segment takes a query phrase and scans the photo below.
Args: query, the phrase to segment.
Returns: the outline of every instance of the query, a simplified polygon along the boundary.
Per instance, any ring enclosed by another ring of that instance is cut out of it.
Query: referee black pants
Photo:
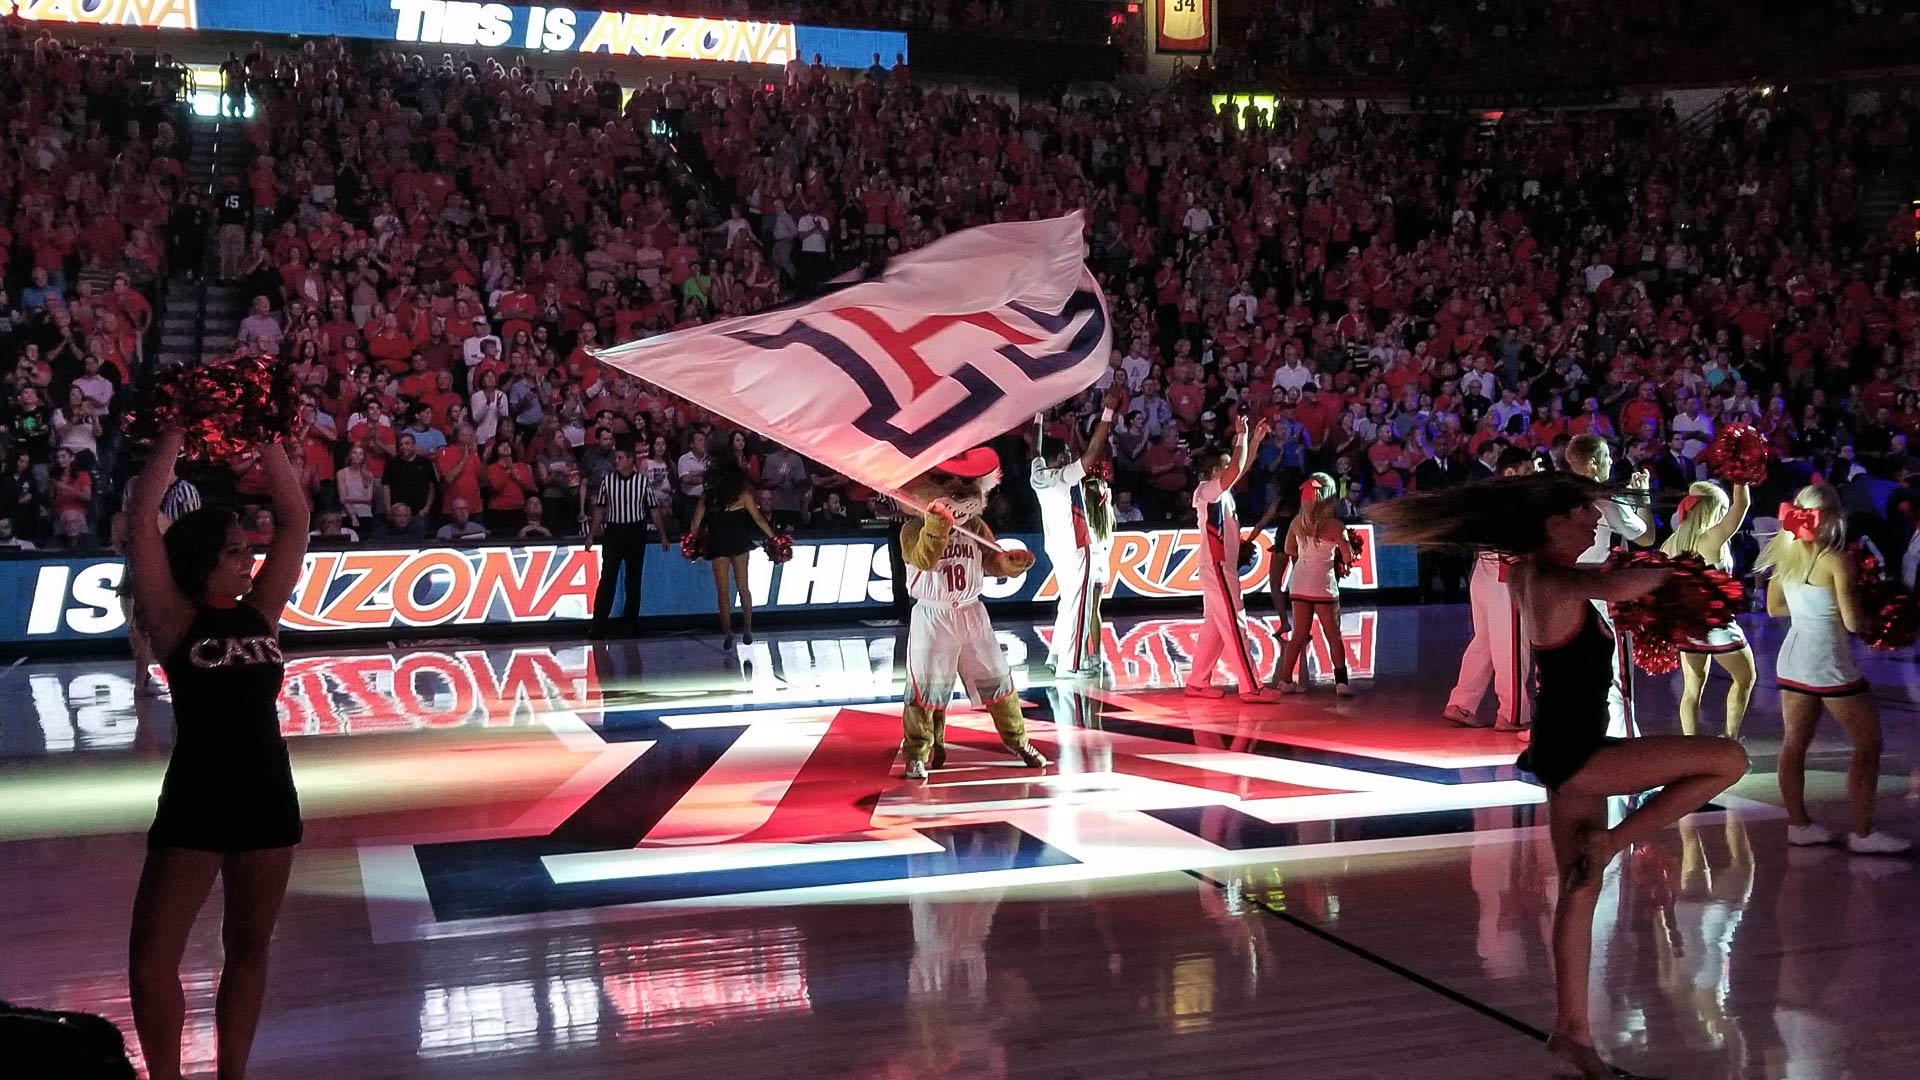
[[[610,523],[605,526],[601,541],[600,575],[593,612],[593,626],[596,631],[604,631],[610,618],[615,592],[622,570],[626,570],[626,589],[623,606],[624,631],[631,632],[636,628],[640,609],[642,567],[647,539],[645,522],[625,524]]]

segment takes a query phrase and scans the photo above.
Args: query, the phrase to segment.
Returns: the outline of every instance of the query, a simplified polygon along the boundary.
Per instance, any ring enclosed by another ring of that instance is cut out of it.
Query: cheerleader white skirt
[[[1735,622],[1725,627],[1713,629],[1703,638],[1683,641],[1678,645],[1679,652],[1686,653],[1713,655],[1739,652],[1749,645],[1740,626]]]
[[[1776,678],[1781,689],[1821,697],[1844,697],[1866,692],[1868,686],[1853,660],[1850,638],[1836,622],[1793,620],[1781,648],[1776,666]]]

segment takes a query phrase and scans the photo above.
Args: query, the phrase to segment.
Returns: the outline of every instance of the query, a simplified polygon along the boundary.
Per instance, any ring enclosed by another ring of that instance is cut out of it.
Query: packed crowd
[[[154,291],[163,273],[167,230],[187,156],[170,86],[149,61],[143,66],[131,50],[59,42],[44,32],[29,42],[17,22],[0,29],[0,332],[0,548],[33,543],[92,548],[98,540],[124,395],[143,358],[154,318]]]
[[[1593,85],[1667,78],[1684,71],[1690,79],[1746,80],[1761,72],[1776,80],[1791,74],[1822,74],[1838,62],[1857,69],[1904,64],[1920,38],[1920,14],[1910,6],[1871,0],[1828,0],[1812,3],[1739,3],[1729,0],[1682,4],[1634,0],[1599,5],[1588,0],[1484,0],[1468,5],[1449,0],[1372,0],[1362,4],[1322,0],[1269,0],[1223,8],[1220,68],[1242,90],[1261,80],[1301,87],[1444,87],[1490,84],[1507,88],[1583,83]]]
[[[598,366],[588,349],[763,308],[846,268],[981,222],[1086,210],[1091,259],[1111,298],[1116,334],[1112,374],[1047,422],[1068,437],[1089,429],[1099,389],[1124,378],[1132,400],[1111,440],[1121,521],[1181,520],[1196,449],[1221,437],[1238,411],[1274,421],[1241,500],[1255,512],[1320,470],[1336,477],[1345,509],[1474,474],[1509,444],[1552,455],[1576,432],[1609,433],[1665,487],[1682,485],[1718,425],[1755,418],[1786,453],[1848,451],[1892,480],[1905,469],[1901,428],[1920,421],[1920,313],[1910,220],[1867,220],[1861,194],[1886,169],[1904,175],[1916,102],[1910,90],[1859,99],[1822,89],[1730,100],[1708,131],[1689,129],[1669,107],[1477,121],[1314,106],[1238,117],[1183,100],[1098,97],[1015,106],[917,86],[904,73],[800,74],[774,93],[744,82],[680,77],[633,92],[576,71],[554,83],[484,60],[380,55],[369,65],[315,42],[293,55],[250,58],[262,119],[246,129],[259,156],[216,200],[220,272],[258,296],[238,331],[242,346],[285,357],[303,391],[306,476],[327,539],[581,535],[599,482],[628,449],[647,478],[655,523],[670,538],[689,520],[714,454],[738,456],[770,517],[792,528],[840,529],[887,513],[869,490],[644,383]],[[989,513],[996,527],[1030,523],[1030,429],[999,441],[1008,478]],[[263,477],[195,477],[259,503]]]
[[[1107,14],[1101,5],[1062,0],[810,0],[774,0],[770,3],[710,0],[708,5],[733,17],[783,18],[794,22],[874,28],[878,27],[1019,37],[1025,39],[1087,40],[1095,38],[1106,28]]]

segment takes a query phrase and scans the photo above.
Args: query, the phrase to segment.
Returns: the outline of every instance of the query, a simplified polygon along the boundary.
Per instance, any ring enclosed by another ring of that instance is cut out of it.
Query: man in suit
[[[1457,443],[1452,433],[1443,432],[1435,438],[1429,457],[1416,466],[1413,474],[1414,490],[1423,492],[1441,490],[1455,486],[1469,479],[1467,464],[1461,460]]]
[[[1498,472],[1498,463],[1504,452],[1512,447],[1506,439],[1495,438],[1483,443],[1478,453],[1468,465],[1466,471],[1467,483],[1495,478]]]
[[[1682,492],[1691,484],[1694,471],[1692,462],[1680,453],[1684,442],[1684,435],[1675,432],[1651,463],[1651,469],[1656,487],[1660,490]]]
[[[1451,433],[1443,433],[1435,438],[1431,455],[1414,468],[1413,489],[1419,492],[1442,490],[1467,482],[1470,477],[1469,467],[1457,457],[1457,444]],[[1418,555],[1421,603],[1435,596],[1448,600],[1457,600],[1463,588],[1466,572],[1465,560],[1455,554],[1421,548]]]

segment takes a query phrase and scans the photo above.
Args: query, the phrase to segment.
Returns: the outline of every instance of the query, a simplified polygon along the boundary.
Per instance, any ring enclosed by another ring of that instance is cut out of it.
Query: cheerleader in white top
[[[1205,618],[1195,646],[1185,691],[1190,696],[1218,699],[1226,695],[1210,681],[1224,653],[1236,677],[1242,702],[1267,703],[1278,701],[1278,693],[1262,685],[1255,669],[1240,584],[1238,558],[1241,535],[1231,489],[1246,470],[1252,444],[1264,439],[1268,430],[1264,421],[1250,434],[1245,416],[1235,416],[1232,449],[1208,448],[1198,457],[1203,476],[1192,497],[1202,535],[1199,570]]]
[[[1642,511],[1651,478],[1645,470],[1634,471],[1626,486],[1628,495],[1643,506],[1631,506],[1620,498],[1603,499],[1596,504],[1601,516],[1592,542],[1579,560],[1582,565],[1601,565],[1610,558],[1616,540],[1625,546],[1649,546],[1655,537],[1651,522]],[[1633,674],[1628,634],[1615,634],[1614,681],[1608,697],[1609,737],[1621,738],[1638,734],[1633,705]],[[1588,433],[1575,436],[1569,443],[1565,458],[1571,471],[1599,483],[1608,484],[1614,467],[1610,447],[1604,438]],[[1608,606],[1596,601],[1594,605],[1610,634],[1613,628]]]
[[[1768,573],[1767,608],[1769,615],[1790,617],[1791,623],[1776,664],[1785,732],[1776,768],[1784,805],[1789,815],[1788,840],[1793,845],[1825,844],[1838,839],[1835,832],[1809,818],[1804,797],[1805,758],[1823,710],[1838,719],[1854,747],[1848,781],[1853,826],[1846,845],[1857,854],[1902,854],[1911,842],[1874,830],[1874,805],[1879,776],[1881,729],[1875,703],[1852,657],[1851,638],[1866,621],[1855,590],[1853,567],[1845,550],[1845,527],[1838,493],[1825,483],[1803,487],[1792,503],[1780,506],[1781,530],[1761,552],[1754,569]]]
[[[1473,635],[1464,651],[1455,685],[1442,718],[1461,727],[1487,727],[1478,713],[1490,685],[1497,701],[1493,730],[1515,734],[1529,727],[1531,702],[1527,688],[1532,652],[1520,625],[1520,612],[1512,593],[1513,558],[1488,550],[1477,554],[1469,581],[1469,595]],[[1509,445],[1496,460],[1496,475],[1502,477],[1533,475],[1537,468],[1532,453]]]
[[[1731,679],[1726,701],[1725,737],[1738,739],[1756,679],[1752,651],[1737,621],[1711,631],[1705,639],[1679,642],[1683,684],[1679,712],[1682,734],[1696,735],[1701,702],[1711,662],[1717,662]],[[1711,565],[1729,573],[1733,569],[1728,543],[1746,519],[1750,501],[1748,485],[1733,483],[1731,496],[1711,481],[1694,482],[1676,509],[1673,520],[1674,531],[1660,549],[1669,555],[1696,554]]]
[[[1058,596],[1055,622],[1047,661],[1059,678],[1099,673],[1098,653],[1086,651],[1095,598],[1093,540],[1082,483],[1104,451],[1116,411],[1124,400],[1117,386],[1108,390],[1100,419],[1093,430],[1084,452],[1075,458],[1065,441],[1041,433],[1037,454],[1031,466],[1030,480],[1041,512],[1044,548],[1053,567]]]
[[[1095,463],[1082,485],[1090,536],[1090,568],[1084,653],[1093,672],[1098,673],[1101,669],[1103,650],[1102,598],[1109,585],[1115,521],[1110,480],[1112,462],[1104,459]]]
[[[1296,678],[1296,670],[1304,666],[1304,657],[1316,620],[1328,644],[1334,670],[1336,694],[1343,697],[1352,696],[1340,623],[1339,580],[1356,557],[1343,525],[1334,514],[1336,487],[1331,475],[1315,472],[1301,485],[1301,505],[1286,534],[1282,553],[1291,571],[1288,582],[1292,626],[1275,677],[1283,694],[1304,692],[1304,671]]]

